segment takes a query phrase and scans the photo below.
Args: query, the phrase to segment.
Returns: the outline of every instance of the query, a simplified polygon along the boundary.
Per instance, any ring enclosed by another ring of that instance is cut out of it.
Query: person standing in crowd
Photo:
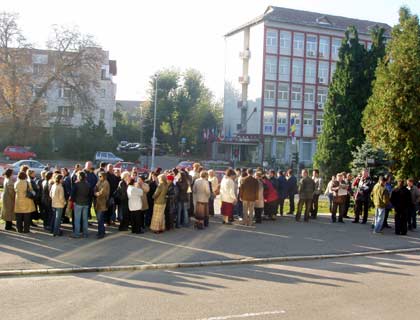
[[[317,218],[318,208],[319,196],[321,195],[322,191],[322,180],[319,175],[319,170],[314,168],[312,178],[315,184],[315,192],[314,190],[310,214],[311,212],[311,218],[315,219]]]
[[[146,227],[150,227],[151,222],[154,208],[154,201],[153,196],[157,188],[158,174],[157,176],[156,172],[151,172],[147,181],[146,181],[149,186],[150,189],[148,194],[147,195],[149,208],[145,217],[145,225]]]
[[[189,218],[188,213],[189,197],[188,190],[190,186],[187,174],[185,171],[181,171],[180,176],[177,181],[176,185],[177,191],[177,209],[176,228],[180,228],[181,225],[185,227],[189,227]]]
[[[409,208],[412,202],[411,195],[410,191],[404,186],[404,179],[399,179],[397,183],[397,187],[392,191],[390,200],[394,208],[395,212],[394,216],[395,224],[395,234],[400,235],[407,235],[407,220]]]
[[[98,226],[97,239],[104,238],[105,234],[105,217],[108,211],[108,205],[110,193],[110,187],[109,183],[107,179],[107,173],[104,171],[100,171],[98,175],[99,179],[96,186],[94,195],[96,198],[95,204],[95,208]]]
[[[145,218],[147,213],[149,209],[148,202],[148,193],[150,192],[150,188],[148,184],[145,182],[144,177],[140,175],[138,178],[138,183],[137,181],[138,186],[143,192],[141,197],[142,201],[142,208],[140,214],[141,214],[140,219],[140,225],[141,229],[139,233],[143,233],[143,231],[145,227]]]
[[[168,185],[166,177],[164,174],[158,175],[158,185],[153,195],[154,203],[153,210],[153,214],[150,227],[151,231],[157,234],[165,231],[165,216],[164,216],[166,204],[166,196],[168,189]]]
[[[78,178],[78,174],[82,169],[80,164],[76,164],[74,169],[72,173],[71,172],[71,177],[72,185],[76,182]]]
[[[47,230],[52,231],[53,227],[54,218],[53,217],[52,201],[50,196],[50,192],[52,185],[54,183],[53,179],[52,181],[53,173],[49,171],[45,174],[45,179],[42,183],[42,202],[44,210],[44,214],[43,221],[44,229]]]
[[[247,177],[243,178],[241,185],[240,194],[239,196],[242,202],[243,206],[243,224],[250,227],[253,223],[254,211],[255,203],[258,199],[259,193],[259,184],[257,180],[253,176],[253,170],[249,168],[247,171]]]
[[[91,219],[91,209],[93,202],[94,198],[93,197],[96,185],[98,181],[98,177],[97,176],[94,172],[93,163],[90,161],[86,161],[84,171],[86,176],[86,180],[88,183],[90,187],[90,194],[89,203],[88,214],[88,218]]]
[[[113,166],[112,164],[108,164],[106,169],[107,175],[107,180],[109,184],[110,189],[108,205],[108,210],[106,214],[105,219],[106,223],[108,226],[115,225],[116,217],[115,211],[116,209],[116,204],[114,195],[118,187],[120,180],[120,178],[115,175]]]
[[[295,208],[295,204],[294,200],[295,196],[298,192],[297,183],[297,179],[294,175],[293,173],[293,169],[288,169],[287,172],[287,182],[288,196],[290,208],[288,213],[286,214],[291,215],[295,214],[294,213]]]
[[[354,185],[357,189],[355,195],[355,218],[353,223],[359,223],[360,216],[363,210],[363,217],[362,224],[367,224],[369,206],[370,200],[370,196],[373,186],[373,182],[369,175],[368,169],[363,169],[360,179],[355,181]]]
[[[5,223],[5,230],[16,231],[16,230],[13,226],[13,222],[15,219],[15,213],[14,209],[15,205],[15,194],[14,183],[12,179],[13,169],[9,168],[3,172],[4,179],[3,184],[2,203],[1,216]]]
[[[385,209],[385,212],[383,224],[383,228],[390,228],[392,227],[388,225],[388,220],[389,214],[393,207],[391,202],[390,201]],[[384,177],[385,183],[385,187],[387,190],[389,195],[393,194],[392,193],[393,188],[391,182],[391,176],[389,175],[385,175]]]
[[[265,174],[262,181],[264,185],[264,214],[267,219],[275,221],[276,217],[276,213],[278,200],[278,196],[277,191],[274,187],[271,182],[267,177]]]
[[[128,205],[130,213],[131,225],[131,229],[132,233],[138,234],[142,233],[142,225],[143,221],[142,216],[142,201],[143,191],[135,181],[133,177],[131,177],[128,183],[127,191],[128,201]]]
[[[389,195],[388,191],[385,187],[386,182],[383,176],[380,176],[378,182],[374,187],[371,193],[371,197],[375,207],[374,232],[372,233],[377,234],[382,233],[382,226],[384,219],[385,213],[385,209],[389,202]]]
[[[117,189],[116,194],[118,206],[118,214],[120,221],[119,231],[128,231],[129,227],[130,220],[128,204],[127,188],[131,178],[129,171],[124,171],[121,176],[121,180],[119,184]]]
[[[301,213],[302,213],[303,205],[305,205],[304,221],[307,222],[309,221],[309,214],[312,204],[313,195],[315,190],[315,182],[308,176],[308,172],[305,168],[302,171],[302,177],[299,183],[299,187],[298,191],[299,195],[299,199],[296,217],[296,221],[300,221]]]
[[[63,212],[66,203],[65,196],[65,192],[62,183],[63,177],[60,173],[54,177],[54,183],[51,188],[50,195],[52,203],[52,207],[54,215],[54,224],[52,230],[53,236],[62,236],[62,230],[60,229],[62,220]]]
[[[333,192],[333,205],[331,214],[332,222],[334,223],[336,222],[336,218],[337,208],[339,211],[338,223],[344,223],[343,216],[344,216],[345,202],[347,197],[348,191],[348,185],[344,180],[344,173],[339,173],[341,174],[337,174],[337,178],[333,183],[331,189]]]
[[[347,185],[347,194],[345,203],[344,208],[343,218],[345,218],[350,219],[350,217],[348,215],[348,213],[350,206],[351,197],[353,196],[352,183],[352,176],[349,172],[345,177],[344,181]]]
[[[236,175],[234,169],[227,169],[223,178],[221,182],[220,192],[221,200],[221,213],[223,217],[223,224],[231,224],[231,219],[233,215],[233,210],[235,203],[236,205],[237,200],[235,192],[235,184],[234,180]]]
[[[63,177],[63,182],[64,194],[66,202],[65,206],[63,210],[64,214],[66,211],[66,209],[68,205],[68,201],[70,197],[71,193],[71,189],[72,185],[71,178],[69,172],[67,168],[62,168],[61,171],[61,173]],[[69,218],[65,216],[63,218],[63,222],[66,223],[70,222]]]
[[[92,196],[91,193],[92,192],[89,184],[86,180],[86,174],[83,170],[78,173],[78,179],[74,184],[72,188],[71,199],[74,203],[74,232],[69,237],[76,238],[80,238],[81,225],[82,223],[82,229],[83,235],[86,239],[88,236],[88,218],[89,202]]]
[[[209,216],[208,208],[208,204],[210,196],[210,186],[208,180],[208,175],[206,171],[202,171],[200,174],[200,178],[196,180],[193,186],[193,195],[196,221],[195,226],[199,229],[203,229],[208,223],[208,214]]]
[[[193,182],[200,177],[199,172],[201,166],[200,163],[194,163],[192,167],[192,170],[189,171],[189,175],[192,177],[193,181]]]
[[[269,179],[271,183],[275,189],[278,195],[278,199],[276,204],[275,215],[275,217],[278,213],[278,209],[280,197],[278,191],[279,186],[278,185],[278,179],[276,175],[276,171],[274,170],[269,170]]]
[[[284,210],[284,202],[287,197],[288,199],[288,183],[283,171],[279,171],[278,174],[278,180],[277,185],[278,187],[277,192],[278,190],[279,202],[278,201],[280,217],[281,216],[283,216]]]
[[[420,192],[418,188],[414,184],[414,179],[410,177],[407,181],[407,188],[410,192],[411,196],[411,202],[409,206],[408,213],[408,230],[412,231],[410,230],[416,229],[417,225],[416,224],[416,213],[420,200]]]
[[[217,196],[220,192],[219,188],[220,188],[217,176],[215,174],[214,170],[209,170],[208,173],[209,178],[208,179],[211,184],[212,194],[210,197],[209,202],[209,214],[210,216],[214,216],[215,212],[214,211],[214,201]]]
[[[33,199],[35,206],[35,210],[31,215],[31,226],[34,227],[38,227],[36,223],[33,221],[38,221],[40,217],[40,215],[38,209],[41,190],[38,189],[38,186],[36,182],[36,174],[34,170],[28,169],[27,172],[28,177],[28,181],[31,185],[32,189],[34,193],[34,197]]]
[[[176,209],[177,201],[177,191],[174,182],[175,177],[172,173],[167,175],[168,189],[166,198],[165,215],[165,230],[169,230],[173,229],[176,212],[177,208]]]
[[[255,222],[259,224],[262,223],[262,218],[264,207],[264,185],[262,181],[262,179],[263,175],[261,171],[257,171],[255,174],[255,177],[258,183],[258,197],[255,203],[254,212],[255,210]]]
[[[233,215],[235,219],[241,220],[242,218],[243,209],[242,202],[239,197],[242,180],[247,176],[246,169],[244,168],[239,168],[236,170],[235,183],[235,193],[237,200],[237,201],[234,206],[234,211]]]
[[[14,185],[15,195],[15,205],[14,209],[16,220],[16,225],[18,233],[30,233],[31,215],[35,210],[35,205],[33,200],[28,197],[28,192],[33,192],[31,186],[27,180],[27,176],[25,172],[22,171],[18,173],[18,178]]]
[[[332,176],[331,179],[328,184],[325,191],[324,196],[325,194],[328,198],[329,202],[329,209],[330,213],[332,213],[333,201],[333,193],[332,189],[331,189],[336,180],[336,176]]]

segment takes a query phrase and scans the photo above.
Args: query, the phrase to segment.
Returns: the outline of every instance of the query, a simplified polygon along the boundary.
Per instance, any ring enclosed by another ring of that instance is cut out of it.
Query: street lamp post
[[[156,138],[156,117],[157,105],[157,101],[158,81],[158,76],[156,73],[155,78],[155,94],[154,109],[153,128],[152,147],[151,166],[151,170],[154,170],[155,168],[155,158]]]

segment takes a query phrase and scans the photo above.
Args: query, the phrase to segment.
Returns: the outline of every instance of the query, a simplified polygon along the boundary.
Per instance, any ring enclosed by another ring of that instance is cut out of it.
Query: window
[[[318,83],[323,84],[328,84],[328,79],[329,63],[327,62],[321,62],[323,61],[319,62],[318,75]]]
[[[320,58],[328,59],[329,57],[329,38],[324,37],[320,37],[319,47],[319,51],[318,54]]]
[[[300,86],[293,86],[292,89],[291,96],[291,100],[296,102],[300,102],[302,99],[302,87]]]
[[[323,122],[323,115],[321,114],[317,114],[316,125],[316,131],[318,134],[322,132]]]
[[[104,109],[100,109],[100,113],[99,118],[100,120],[104,120],[105,118],[105,110]]]
[[[293,62],[293,74],[292,76],[293,82],[303,82],[303,59],[294,59]]]
[[[290,79],[290,58],[284,57],[280,57],[279,62],[279,80],[284,81],[289,81]]]
[[[274,120],[274,112],[272,111],[264,111],[264,134],[273,134]]]
[[[286,142],[284,141],[278,140],[276,146],[276,158],[279,159],[283,159],[285,158]]]
[[[277,53],[278,39],[278,34],[276,30],[267,30],[266,39],[266,52],[269,53]]]
[[[277,134],[281,135],[285,135],[287,132],[287,113],[285,112],[278,112],[277,115]]]
[[[308,60],[306,61],[305,76],[305,81],[308,83],[315,83],[316,73],[316,62],[312,60]]]
[[[289,86],[290,85],[281,83],[278,87],[278,100],[287,101],[289,100]]]
[[[305,140],[302,144],[302,160],[305,161],[311,161],[312,159],[312,142],[305,142]]]
[[[334,62],[332,63],[331,64],[330,79],[330,81],[332,81],[334,73],[335,73],[336,67],[336,63]]]
[[[337,60],[338,60],[339,52],[339,50],[341,46],[341,39],[334,38],[332,42],[332,59]]]
[[[101,71],[101,80],[107,80],[108,78],[107,70],[104,68],[102,68]]]
[[[307,57],[316,57],[317,49],[317,37],[312,35],[308,35],[307,37],[306,46],[306,53]]]
[[[44,97],[48,96],[46,95],[46,91],[43,91],[43,88],[40,86],[33,86],[32,89],[32,96],[35,97],[39,96]]]
[[[265,78],[268,80],[276,80],[277,78],[277,59],[276,57],[268,56],[266,57],[265,66]]]
[[[57,112],[59,117],[72,118],[74,114],[74,108],[71,106],[59,106],[58,108],[58,112]]]
[[[318,108],[321,109],[323,108],[327,100],[328,91],[327,88],[318,88],[318,92],[317,97]]]
[[[101,98],[105,98],[106,94],[106,90],[104,89],[100,89],[100,96]]]
[[[310,87],[306,86],[305,88],[304,99],[305,102],[314,102],[314,87]]]
[[[304,113],[303,121],[303,125],[306,126],[312,126],[313,124],[313,115],[310,113]]]
[[[71,88],[67,87],[63,87],[59,88],[59,98],[70,98],[72,93],[72,92]]]
[[[304,34],[300,33],[295,33],[294,35],[293,48],[294,52],[293,50],[295,56],[303,56],[304,44]]]
[[[298,112],[292,112],[290,115],[290,119],[294,119],[294,123],[296,126],[300,126],[300,113]]]
[[[32,67],[33,73],[34,75],[38,75],[42,73],[43,67],[43,65],[42,64],[34,63]]]
[[[285,31],[280,31],[280,54],[283,54],[290,55],[291,51],[291,32]]]
[[[32,57],[32,63],[35,64],[41,64],[43,65],[48,64],[48,55],[44,54],[33,54]]]
[[[275,83],[270,82],[266,82],[265,85],[264,95],[264,99],[265,105],[267,105],[271,106],[275,104]]]

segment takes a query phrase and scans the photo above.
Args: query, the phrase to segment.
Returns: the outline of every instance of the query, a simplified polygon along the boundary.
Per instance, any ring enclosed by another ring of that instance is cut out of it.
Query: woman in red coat
[[[278,194],[275,188],[268,178],[265,175],[263,178],[264,191],[263,196],[264,194],[264,213],[269,219],[274,220],[276,215],[278,199]]]

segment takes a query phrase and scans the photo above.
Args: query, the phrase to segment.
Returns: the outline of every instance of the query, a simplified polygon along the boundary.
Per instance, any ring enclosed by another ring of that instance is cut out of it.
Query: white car
[[[96,164],[99,164],[100,162],[109,163],[113,164],[119,162],[121,162],[125,161],[121,158],[116,156],[111,152],[105,152],[99,151],[95,153],[95,158],[94,160]]]

